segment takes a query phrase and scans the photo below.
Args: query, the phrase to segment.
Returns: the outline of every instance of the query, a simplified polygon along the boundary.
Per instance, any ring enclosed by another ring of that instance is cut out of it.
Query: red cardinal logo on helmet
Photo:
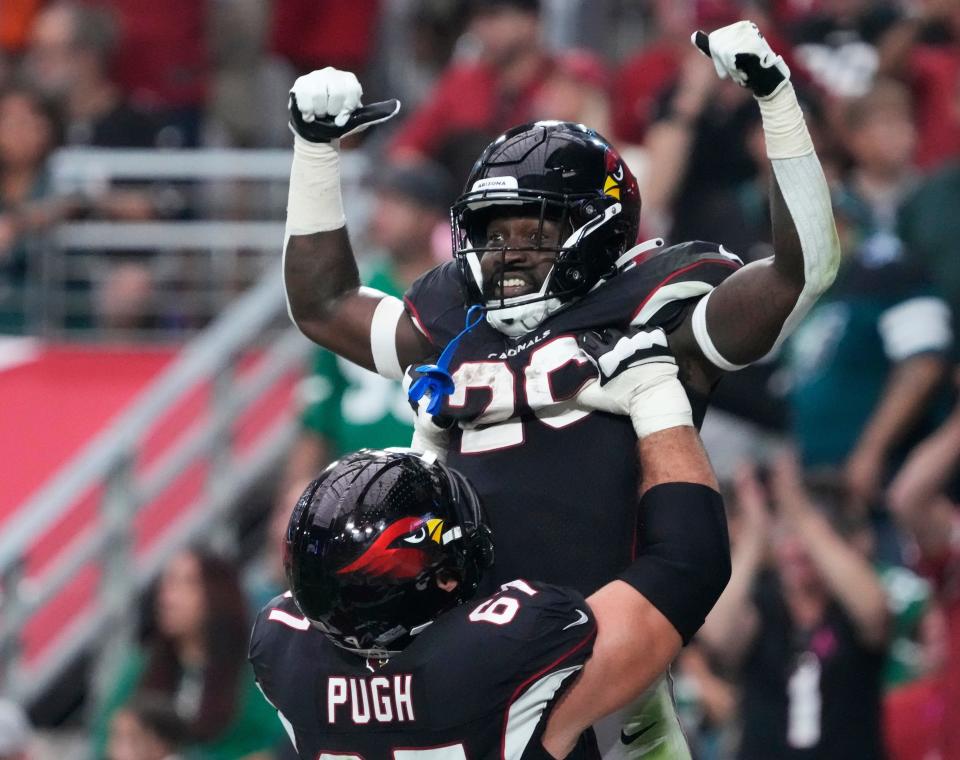
[[[358,572],[373,576],[386,576],[401,580],[411,579],[420,574],[432,560],[426,548],[430,541],[439,544],[442,531],[443,520],[431,519],[426,520],[421,517],[408,517],[397,521],[390,526],[354,561],[336,572],[340,574]]]
[[[620,200],[621,194],[621,184],[624,179],[624,166],[622,161],[615,151],[608,149],[605,154],[605,168],[607,173],[604,184],[603,191],[604,195]]]

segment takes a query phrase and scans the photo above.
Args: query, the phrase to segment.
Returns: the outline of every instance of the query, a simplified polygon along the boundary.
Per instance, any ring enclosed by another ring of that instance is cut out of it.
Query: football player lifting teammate
[[[478,496],[466,478],[431,455],[399,450],[361,450],[331,464],[304,492],[293,511],[286,533],[284,563],[290,591],[274,599],[260,612],[251,638],[250,657],[260,688],[276,708],[300,756],[309,760],[340,758],[416,760],[595,758],[599,752],[589,725],[637,695],[657,672],[630,617],[635,590],[616,579],[586,600],[577,590],[517,579],[485,599],[472,599],[495,554]],[[661,482],[646,475],[644,485],[650,492],[681,493],[687,503],[713,504],[716,484],[693,426],[653,434],[640,455],[649,472],[664,472],[664,460],[676,453],[685,454],[685,465],[676,472],[685,482]],[[656,444],[657,438],[671,434],[674,453]]]
[[[671,381],[679,375],[699,424],[710,390],[722,374],[760,358],[784,339],[835,277],[840,255],[827,185],[784,64],[752,23],[743,21],[692,40],[711,59],[719,74],[753,90],[760,109],[773,176],[771,200],[775,256],[745,266],[716,243],[691,242],[662,248],[656,241],[635,246],[641,202],[635,179],[614,149],[598,133],[576,123],[540,122],[513,128],[491,144],[480,157],[453,212],[453,260],[425,274],[401,301],[361,286],[345,225],[340,187],[338,139],[395,116],[398,101],[361,106],[361,88],[353,74],[328,68],[298,78],[291,91],[290,116],[295,138],[284,255],[285,285],[291,317],[309,338],[348,359],[394,379],[407,375],[413,395],[422,394],[414,446],[435,451],[474,482],[497,535],[497,561],[486,576],[493,585],[522,577],[593,592],[616,577],[624,581],[650,613],[635,618],[662,670],[700,625],[726,583],[730,559],[721,505],[637,497],[641,473],[634,451],[652,434],[676,430],[690,412],[690,404]],[[677,362],[645,361],[667,341]]]

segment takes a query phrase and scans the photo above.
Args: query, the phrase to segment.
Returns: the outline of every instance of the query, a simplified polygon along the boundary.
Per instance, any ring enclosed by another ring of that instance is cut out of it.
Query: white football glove
[[[449,429],[442,427],[436,423],[436,418],[426,410],[431,400],[430,395],[424,395],[419,401],[414,411],[414,433],[409,447],[415,451],[427,454],[433,454],[441,463],[446,461],[450,435]],[[406,393],[408,391],[413,379],[409,371],[404,374],[402,385]]]
[[[577,340],[587,358],[598,368],[599,378],[584,387],[577,397],[578,405],[586,409],[630,416],[638,439],[670,427],[693,426],[692,411],[685,390],[677,377],[678,368],[670,350],[665,333],[661,330],[636,330],[629,333],[609,329],[601,333],[584,333]]]
[[[700,51],[712,60],[718,75],[722,79],[729,77],[742,86],[751,90],[757,98],[764,99],[771,97],[789,81],[790,71],[782,58],[773,51],[755,24],[749,21],[740,21],[707,34],[697,30],[690,39]]]
[[[290,126],[297,135],[311,142],[327,142],[360,132],[373,125],[390,119],[399,111],[400,103],[396,100],[389,100],[363,107],[361,101],[363,90],[356,76],[351,72],[326,67],[297,78],[289,93]]]

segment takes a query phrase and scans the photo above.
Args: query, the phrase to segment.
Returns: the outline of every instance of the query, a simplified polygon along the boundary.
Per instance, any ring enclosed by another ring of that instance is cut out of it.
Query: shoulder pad
[[[644,282],[651,285],[644,299],[637,307],[631,317],[630,324],[637,326],[659,324],[668,306],[692,298],[702,297],[743,265],[742,260],[719,244],[703,241],[689,241],[655,251],[649,256],[634,263]]]
[[[472,684],[483,697],[483,703],[471,705],[465,701],[461,706],[469,720],[475,720],[478,714],[488,714],[492,708],[503,713],[527,685],[556,671],[566,674],[581,667],[591,653],[596,631],[596,621],[582,595],[572,589],[522,581],[513,581],[491,596],[472,600],[444,615],[427,631],[431,662],[443,668],[443,678],[437,677],[437,693],[455,703],[464,683]],[[451,653],[450,657],[438,658],[440,652]]]
[[[718,244],[701,241],[693,241],[641,253],[636,259],[631,260],[614,276],[604,281],[582,299],[554,316],[562,329],[595,329],[611,326],[662,326],[684,301],[704,295],[742,266],[742,261]]]

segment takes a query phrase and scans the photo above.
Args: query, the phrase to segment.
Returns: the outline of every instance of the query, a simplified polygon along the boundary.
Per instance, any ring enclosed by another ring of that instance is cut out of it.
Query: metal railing
[[[231,436],[236,421],[288,374],[300,371],[311,344],[285,322],[280,266],[274,266],[265,278],[228,308],[210,327],[193,340],[129,410],[94,439],[19,510],[0,534],[0,664],[3,694],[26,703],[37,699],[71,661],[94,645],[109,650],[129,637],[136,597],[175,551],[199,534],[228,530],[227,511],[282,455],[294,439],[296,423],[288,416],[280,415],[239,455]],[[93,603],[76,616],[35,660],[27,664],[23,656],[25,626],[34,615],[66,588],[82,569],[95,562],[100,564],[101,578]],[[153,501],[192,464],[206,460],[211,467],[200,497],[145,552],[133,552],[135,522],[139,511]],[[25,570],[26,555],[41,537],[73,508],[79,496],[102,487],[99,520],[74,539],[36,576],[28,577]],[[149,434],[176,405],[203,384],[211,384],[208,413],[203,415],[148,467],[139,466]],[[252,369],[239,373],[238,360],[253,347],[260,352]]]
[[[87,198],[101,198],[108,189],[127,188],[148,198],[162,218],[154,221],[79,220],[61,224],[31,240],[25,308],[29,333],[59,338],[161,340],[189,336],[205,325],[275,262],[283,232],[283,221],[292,151],[268,149],[145,150],[72,148],[59,150],[50,159],[51,194],[58,198],[78,193]],[[142,320],[134,327],[110,327],[100,312],[107,300],[105,287],[119,264],[134,264],[149,276],[149,290],[136,303]],[[364,181],[369,165],[369,156],[357,151],[342,154],[341,173],[349,225],[355,230],[364,230],[371,205],[371,194]],[[177,218],[164,211],[167,196],[176,196]]]

